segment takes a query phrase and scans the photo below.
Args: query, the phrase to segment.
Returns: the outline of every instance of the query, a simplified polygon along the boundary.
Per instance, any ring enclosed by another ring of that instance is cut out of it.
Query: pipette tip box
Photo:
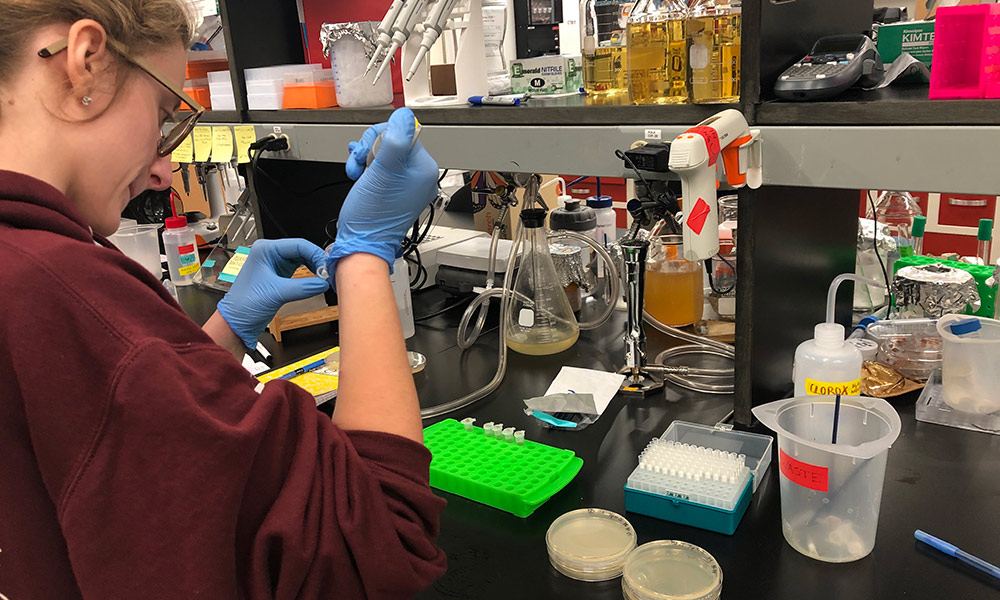
[[[624,488],[627,511],[729,535],[735,532],[770,462],[772,440],[771,436],[733,431],[725,428],[675,421],[660,438],[653,439],[640,456],[640,463],[630,476]]]
[[[430,486],[491,506],[523,518],[528,516],[571,481],[582,468],[583,462],[573,451],[554,447],[528,440],[517,432],[507,440],[498,424],[488,423],[488,431],[482,427],[474,427],[470,418],[463,423],[453,419],[446,419],[424,428],[424,443],[433,456],[430,466]]]

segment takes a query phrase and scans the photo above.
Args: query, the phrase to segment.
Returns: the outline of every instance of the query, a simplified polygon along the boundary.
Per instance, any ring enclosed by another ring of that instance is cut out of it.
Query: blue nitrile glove
[[[326,254],[321,248],[303,239],[292,238],[275,240],[258,240],[252,245],[250,253],[230,289],[217,306],[222,317],[248,348],[255,348],[259,336],[278,311],[285,303],[312,297],[324,292],[330,287],[327,281],[318,277],[290,279],[290,277],[298,267],[304,264],[314,273],[326,260]]]
[[[357,181],[349,192],[339,216],[336,240],[330,251],[328,266],[331,281],[335,275],[335,264],[338,259],[348,255],[361,252],[375,255],[385,259],[391,268],[401,249],[401,242],[421,213],[437,196],[438,165],[419,142],[413,144],[415,129],[415,117],[407,107],[395,110],[388,122],[372,126],[365,132],[360,141],[349,143],[350,156],[346,165],[346,174]],[[381,145],[372,164],[366,169],[367,157],[379,133],[383,134]]]

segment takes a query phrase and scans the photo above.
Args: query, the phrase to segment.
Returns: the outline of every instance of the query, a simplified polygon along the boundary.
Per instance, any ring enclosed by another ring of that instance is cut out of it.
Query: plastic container
[[[568,198],[562,207],[552,210],[549,216],[549,227],[553,232],[564,231],[569,231],[581,234],[596,240],[597,213],[594,209],[584,205],[581,200],[574,198]],[[574,311],[580,310],[584,298],[588,297],[590,293],[584,291],[584,287],[592,291],[596,283],[596,274],[590,271],[592,260],[592,248],[585,243],[568,238],[557,239],[559,245],[575,248],[581,265],[580,282],[572,284],[565,288],[567,296]]]
[[[629,13],[634,2],[627,0],[580,0],[580,35],[582,50],[584,88],[590,98],[623,97],[628,95],[626,30]]]
[[[211,96],[207,78],[191,79],[185,81],[184,92],[191,96],[197,102],[203,107],[207,109],[211,109]],[[183,101],[180,106],[180,110],[194,110]]]
[[[623,597],[627,600],[717,600],[721,595],[723,579],[723,574],[720,566],[713,556],[703,549],[687,542],[671,540],[661,540],[647,543],[638,547],[628,555],[623,569],[622,580]]]
[[[937,319],[897,319],[895,320],[880,320],[868,326],[866,334],[879,345],[876,360],[895,368],[903,375],[921,381],[928,379],[931,373],[941,367],[942,353],[942,342],[937,330]]]
[[[860,351],[853,345],[846,343],[844,327],[837,323],[820,323],[814,327],[814,339],[805,341],[796,348],[793,365],[794,395],[799,396],[841,394],[847,396],[860,396],[860,382],[863,359]]]
[[[987,414],[975,414],[955,409],[943,401],[942,372],[939,370],[932,373],[925,386],[915,406],[915,416],[918,421],[948,426],[967,430],[996,435],[1000,435],[1000,410]]]
[[[165,220],[166,227],[162,235],[164,249],[167,259],[169,273],[171,281],[176,285],[192,285],[196,273],[200,270],[200,261],[194,233],[187,225],[187,219],[183,216],[177,217],[170,217]]]
[[[140,264],[148,270],[159,280],[162,276],[162,265],[160,257],[158,236],[157,232],[161,226],[156,224],[148,225],[124,224],[117,231],[107,238],[127,256]]]
[[[689,42],[688,59],[690,70],[691,102],[712,104],[738,102],[740,95],[741,33],[742,14],[739,3],[725,3],[707,0],[692,6],[690,17],[686,23],[686,33]]]
[[[997,67],[1000,62],[1000,6],[993,4],[976,4],[978,5],[940,7],[936,13],[931,77],[929,91],[929,99],[992,98],[1000,97],[1000,71]]]
[[[388,70],[373,85],[371,80],[374,75],[370,73],[368,77],[364,77],[369,58],[364,43],[351,35],[343,35],[330,44],[329,54],[339,105],[345,108],[354,108],[390,105],[393,100],[392,80]],[[373,25],[379,24],[366,22],[357,24],[362,34],[369,36]]]
[[[607,510],[596,508],[585,508],[566,513],[553,521],[546,534],[546,545],[550,562],[555,569],[568,577],[583,581],[605,581],[620,576],[628,553],[636,547],[636,534],[631,524],[622,516]]]
[[[613,206],[613,198],[610,196],[603,195],[601,196],[591,196],[587,198],[586,203],[588,207],[594,209],[597,217],[596,227],[594,231],[594,240],[608,248],[617,240],[617,216]]]
[[[654,439],[640,457],[640,464],[629,477],[625,487],[625,505],[627,511],[730,535],[734,533],[771,461],[772,436],[740,432],[675,420],[660,438]],[[692,466],[708,468],[713,460],[711,453],[732,453],[739,458],[740,472],[734,481],[718,481],[704,477],[687,478],[685,473],[676,471],[675,461],[693,461]],[[652,456],[652,461],[645,460],[652,449],[662,456]],[[707,459],[698,456],[709,455]]]
[[[630,97],[634,104],[675,104],[688,102],[689,96],[688,77],[688,42],[685,35],[688,12],[687,3],[682,0],[636,2],[630,15],[627,30],[627,65]]]
[[[322,69],[302,72],[288,73],[284,74],[284,86],[283,109],[317,109],[337,106],[337,99],[331,70]]]
[[[942,399],[951,407],[960,411],[979,415],[992,413],[1000,410],[1000,371],[996,362],[1000,354],[1000,320],[950,314],[942,317],[937,323],[937,329],[942,341]],[[981,328],[964,334],[960,326],[968,321],[977,321]]]
[[[874,547],[888,450],[900,433],[901,423],[896,410],[886,400],[864,397],[842,397],[837,424],[837,443],[832,443],[834,426],[835,396],[806,396],[783,400],[755,407],[753,413],[763,425],[776,432],[779,450],[780,492],[783,535],[787,542],[800,553],[820,561],[837,563],[855,561],[868,555]]]
[[[323,69],[320,64],[295,64],[293,65],[282,65],[245,69],[244,73],[246,82],[248,109],[253,110],[276,110],[283,108],[284,88],[284,76],[288,73],[294,73],[305,72]]]
[[[570,450],[561,449],[528,440],[519,443],[489,434],[483,427],[466,426],[453,419],[446,419],[424,429],[424,444],[431,451],[430,486],[512,513],[520,517],[527,517],[552,496],[568,484],[582,468],[583,461]]]

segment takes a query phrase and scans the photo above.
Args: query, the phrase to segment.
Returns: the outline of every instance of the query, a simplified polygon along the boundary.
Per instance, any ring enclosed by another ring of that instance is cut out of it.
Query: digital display
[[[843,53],[860,50],[863,44],[864,37],[852,38],[823,38],[818,40],[811,54],[834,53]]]

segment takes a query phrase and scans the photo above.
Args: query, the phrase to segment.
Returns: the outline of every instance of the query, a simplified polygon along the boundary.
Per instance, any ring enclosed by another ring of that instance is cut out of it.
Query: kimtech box
[[[898,58],[902,52],[907,52],[931,69],[935,27],[934,21],[917,21],[915,22],[905,22],[882,25],[878,30],[876,46],[883,62],[887,65]]]

